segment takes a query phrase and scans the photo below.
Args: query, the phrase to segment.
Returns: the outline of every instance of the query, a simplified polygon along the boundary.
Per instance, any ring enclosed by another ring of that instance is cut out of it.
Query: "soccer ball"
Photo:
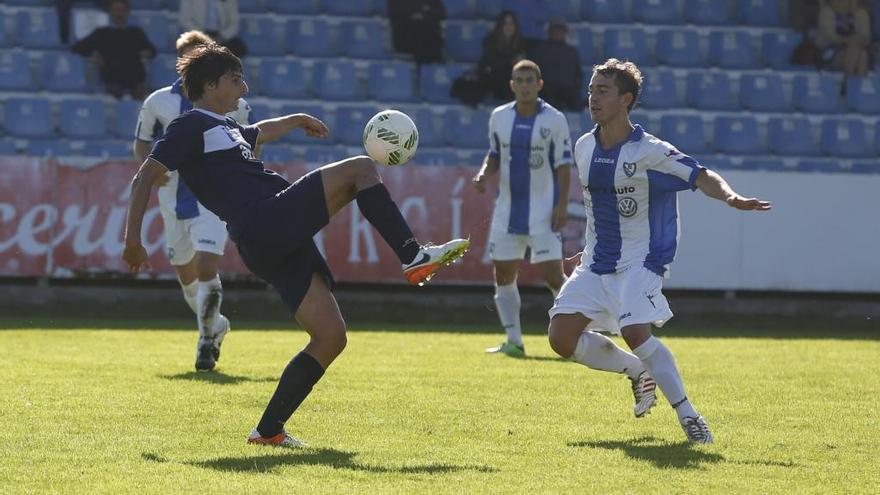
[[[417,128],[408,115],[396,110],[383,110],[371,118],[366,125],[363,135],[363,144],[368,155],[375,160],[386,165],[393,166],[402,165],[412,158],[417,149],[419,137]]]

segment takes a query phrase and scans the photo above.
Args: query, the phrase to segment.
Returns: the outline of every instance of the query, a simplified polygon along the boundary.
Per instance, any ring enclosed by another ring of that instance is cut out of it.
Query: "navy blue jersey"
[[[150,157],[164,165],[167,169],[178,172],[202,204],[232,226],[248,217],[251,209],[256,203],[273,196],[291,185],[288,181],[273,171],[265,169],[262,162],[253,155],[259,131],[254,125],[244,127],[231,118],[200,109],[195,109],[182,114],[169,124],[164,135],[154,145]]]

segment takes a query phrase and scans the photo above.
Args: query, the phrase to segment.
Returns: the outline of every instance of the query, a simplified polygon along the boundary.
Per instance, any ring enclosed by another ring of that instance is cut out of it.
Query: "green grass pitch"
[[[0,493],[300,493],[305,494],[534,493],[877,493],[880,480],[877,458],[880,436],[877,403],[880,392],[880,335],[869,323],[860,330],[833,321],[798,332],[798,324],[718,320],[724,327],[708,333],[711,322],[673,322],[663,338],[675,354],[692,401],[708,419],[717,440],[713,446],[688,446],[665,399],[644,419],[634,419],[627,379],[556,359],[541,334],[525,337],[529,359],[517,360],[481,352],[500,340],[500,334],[463,328],[437,328],[415,332],[403,326],[354,326],[347,348],[287,426],[293,434],[310,443],[312,448],[292,451],[245,445],[244,438],[256,423],[284,365],[304,344],[307,336],[280,323],[258,325],[235,321],[215,373],[193,372],[195,333],[186,321],[18,321],[0,318]]]

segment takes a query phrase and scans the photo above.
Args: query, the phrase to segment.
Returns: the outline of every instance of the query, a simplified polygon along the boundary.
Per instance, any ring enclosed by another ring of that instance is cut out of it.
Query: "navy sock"
[[[275,436],[281,432],[286,422],[308,395],[314,386],[324,374],[324,370],[315,358],[304,352],[300,352],[289,363],[282,374],[277,387],[265,410],[257,428],[258,432],[265,437]]]
[[[397,255],[403,265],[409,263],[418,255],[420,247],[396,204],[390,196],[384,184],[380,183],[357,192],[356,201],[361,212],[380,234]]]

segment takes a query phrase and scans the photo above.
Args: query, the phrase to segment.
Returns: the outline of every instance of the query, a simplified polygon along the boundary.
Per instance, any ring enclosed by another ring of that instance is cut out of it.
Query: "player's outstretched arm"
[[[126,219],[126,226],[124,234],[124,248],[122,257],[132,273],[137,273],[142,268],[149,268],[148,257],[141,240],[141,227],[152,187],[157,178],[165,174],[167,170],[164,165],[149,157],[143,163],[132,180],[131,191]]]
[[[327,137],[329,134],[329,130],[325,124],[320,120],[308,114],[293,114],[285,116],[261,121],[256,124],[260,132],[259,133],[257,143],[260,144],[273,141],[278,139],[293,129],[302,128],[308,137]]]
[[[722,176],[710,170],[703,170],[699,174],[696,180],[696,185],[706,196],[726,202],[730,206],[742,210],[752,210],[763,211],[770,210],[772,206],[770,202],[761,200],[757,198],[746,198],[741,196],[734,191]]]
[[[498,157],[487,154],[481,167],[477,174],[473,177],[472,181],[476,189],[481,193],[485,192],[486,187],[485,183],[487,178],[495,174],[499,170],[500,162]]]

